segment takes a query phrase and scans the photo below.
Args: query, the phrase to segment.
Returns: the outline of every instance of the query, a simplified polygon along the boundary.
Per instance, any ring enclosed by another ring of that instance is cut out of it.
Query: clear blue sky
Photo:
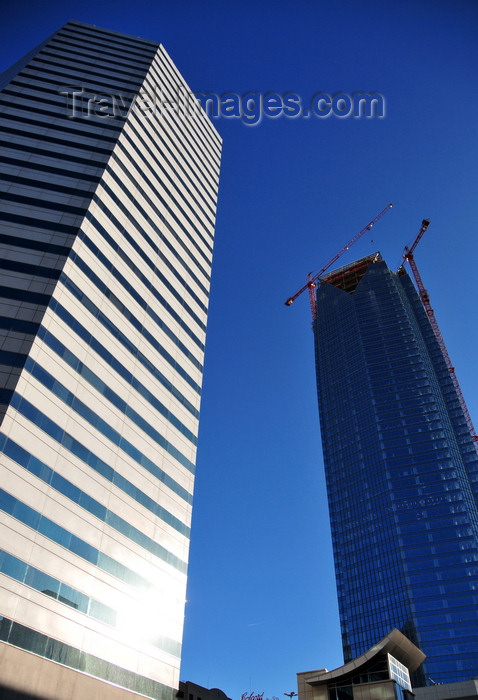
[[[433,221],[415,255],[475,424],[478,420],[476,369],[478,264],[477,224],[478,4],[473,0],[361,0],[263,0],[89,1],[18,1],[2,8],[0,71],[71,18],[162,42],[194,92],[296,92],[306,100],[315,93],[378,91],[386,97],[387,113],[384,119],[268,119],[253,128],[228,118],[215,121],[224,143],[198,458],[182,671],[181,677],[209,687],[220,687],[235,700],[246,690],[280,697],[296,688],[295,672],[342,665],[342,658],[316,400],[313,346],[307,297],[287,309],[282,302],[305,283],[307,271],[318,269],[390,201],[395,208],[340,261],[342,265],[379,248],[390,266],[397,266],[404,246],[411,243],[425,216]]]

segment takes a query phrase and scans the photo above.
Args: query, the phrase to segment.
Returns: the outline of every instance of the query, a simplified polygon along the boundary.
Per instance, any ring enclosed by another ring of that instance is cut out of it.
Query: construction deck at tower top
[[[320,283],[327,283],[332,285],[349,293],[353,293],[358,284],[366,272],[370,264],[377,261],[382,260],[381,254],[377,251],[376,253],[366,256],[354,262],[334,270],[321,276]]]

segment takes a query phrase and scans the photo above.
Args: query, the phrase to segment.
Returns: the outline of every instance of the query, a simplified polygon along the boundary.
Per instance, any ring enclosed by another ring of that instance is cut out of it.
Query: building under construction
[[[334,271],[309,280],[309,292],[313,289],[313,315],[319,407],[345,662],[361,655],[396,627],[426,654],[426,660],[415,674],[414,685],[425,685],[429,677],[440,684],[478,677],[478,457],[471,423],[424,288],[417,290],[403,266],[397,274],[389,269],[378,252]],[[423,221],[421,234],[429,223]]]

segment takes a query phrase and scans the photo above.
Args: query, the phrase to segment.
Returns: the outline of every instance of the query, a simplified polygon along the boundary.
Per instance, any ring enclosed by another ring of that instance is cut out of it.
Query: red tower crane
[[[476,447],[478,447],[478,437],[475,433],[474,426],[459,384],[439,327],[435,317],[434,311],[431,305],[429,295],[425,288],[414,258],[414,252],[418,244],[431,222],[425,218],[415,240],[410,248],[405,247],[403,255],[404,261],[398,271],[399,275],[404,274],[404,266],[405,262],[409,262],[418,290],[420,298],[430,321],[431,326],[441,350],[451,378],[464,415],[469,430]]]
[[[307,283],[297,292],[291,297],[285,301],[285,305],[290,306],[307,288],[309,292],[309,298],[313,321],[316,319],[316,302],[314,290],[321,275],[347,251],[365,232],[370,230],[378,220],[382,218],[393,206],[393,204],[389,204],[371,221],[360,231],[338,252],[315,274],[309,273]]]

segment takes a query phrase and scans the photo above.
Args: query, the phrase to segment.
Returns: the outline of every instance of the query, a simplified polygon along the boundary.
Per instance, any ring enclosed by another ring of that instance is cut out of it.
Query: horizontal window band
[[[33,161],[25,161],[24,159],[7,157],[2,154],[2,163],[14,166],[26,171],[46,172],[50,174],[57,174],[64,178],[84,180],[96,184],[100,181],[100,175],[93,175],[77,171],[51,166]],[[5,180],[5,172],[1,177]]]
[[[178,134],[184,134],[199,158],[198,163],[200,171],[206,168],[211,176],[210,187],[216,198],[218,190],[218,184],[214,173],[218,170],[222,147],[210,138],[211,132],[215,132],[211,120],[206,117],[206,119],[192,120],[190,126],[186,126],[186,120],[176,121]],[[162,83],[167,82],[174,94],[182,84],[182,76],[172,74],[172,64],[167,58],[165,53],[161,51],[158,55],[146,77],[148,79],[158,80]],[[180,143],[183,138],[178,135]],[[212,170],[207,167],[209,162]],[[210,128],[204,128],[205,124]],[[197,152],[194,145],[198,147]]]
[[[207,146],[208,152],[217,164],[221,157],[222,142],[210,119],[206,115],[203,110],[195,113],[195,117],[191,124],[195,126],[195,132],[198,137],[201,148]],[[179,73],[172,75],[170,68],[174,70],[175,67],[164,52],[160,52],[153,64],[154,69],[158,64],[161,69],[160,73],[168,75],[171,80],[175,90],[181,89],[187,93],[194,95],[194,93],[190,93],[189,87],[182,84],[182,77]]]
[[[61,147],[71,148],[109,156],[113,146],[109,149],[90,144],[83,144],[75,142],[73,139],[65,140],[42,133],[33,132],[29,132],[4,125],[1,125],[0,132],[28,138],[35,141],[39,141],[47,143],[52,143]]]
[[[144,142],[139,135],[138,130],[139,128],[155,142],[160,143],[163,154],[168,162],[173,171],[177,173],[181,172],[193,188],[205,206],[214,217],[215,208],[213,203],[209,202],[196,184],[197,179],[187,161],[181,163],[171,147],[167,134],[161,132],[156,129],[152,122],[149,123],[150,129],[154,132],[154,136],[146,131],[144,123],[133,113],[131,118],[128,121],[128,127],[132,130],[136,137],[140,139],[144,145]],[[185,180],[180,176],[181,181],[186,188]],[[145,145],[151,156],[153,152]],[[174,165],[170,162],[169,158],[174,161]],[[152,157],[158,162],[155,156]],[[165,156],[166,152],[169,157]]]
[[[106,94],[110,94],[116,91],[120,92],[128,90],[132,92],[136,92],[140,89],[142,81],[104,81],[101,74],[96,71],[91,71],[87,69],[75,69],[64,66],[62,70],[54,70],[41,65],[36,65],[35,59],[26,65],[17,75],[18,78],[30,80],[37,80],[50,83],[55,85],[61,90],[68,88],[81,87],[82,81],[89,80],[99,86],[99,90],[95,87],[94,92],[97,93],[104,89]],[[58,76],[55,78],[51,78],[47,76]],[[60,81],[56,78],[63,79]]]
[[[39,306],[47,306],[52,295],[34,292],[27,290],[4,286],[0,286],[0,298],[17,300],[27,302]],[[38,329],[38,324],[34,324]]]
[[[159,270],[146,250],[138,244],[129,231],[129,227],[123,226],[106,205],[98,196],[94,195],[93,200],[101,210],[114,225],[117,232],[121,234],[142,259],[155,274]],[[147,233],[143,227],[138,227],[133,219],[132,224],[135,230],[148,244],[161,261],[174,275],[184,288],[184,276],[170,261]],[[173,254],[175,258],[204,293],[208,299],[208,291],[179,254],[177,248],[173,246],[157,227],[153,227],[159,238]],[[123,256],[126,255],[122,248],[109,234],[106,228],[88,211],[85,218],[91,222],[97,233],[99,233],[107,240],[111,247]],[[189,289],[188,292],[204,312],[207,313],[207,305],[202,302],[196,293]],[[108,194],[113,195],[112,191],[108,187]],[[133,218],[129,214],[128,221]]]
[[[175,85],[178,81],[181,86],[183,83],[183,78],[176,67],[171,60],[162,47],[161,48],[156,57],[156,63],[167,73]],[[210,120],[207,119],[200,125],[204,127],[201,131],[202,137],[208,138],[210,144],[217,156],[221,155],[222,142],[216,130],[213,126]],[[153,60],[153,65],[155,64]]]
[[[17,194],[12,192],[2,192],[1,196],[4,201],[8,201],[23,204],[33,208],[48,209],[54,211],[59,211],[64,213],[68,213],[81,216],[85,213],[88,203],[82,206],[76,206],[67,204],[63,202],[50,201],[43,198],[37,198],[30,196]]]
[[[157,198],[161,203],[172,218],[191,242],[195,248],[208,264],[211,265],[210,260],[204,251],[202,246],[195,240],[185,227],[166,200],[166,198],[161,195],[157,189],[155,193]],[[204,237],[183,212],[181,212],[185,218],[196,232],[203,244],[204,248],[212,254],[212,246]],[[151,200],[148,200],[152,207],[163,220],[164,217],[156,206],[151,203]],[[120,162],[115,153],[112,157],[118,162]],[[143,193],[142,193],[145,199],[150,199]],[[165,222],[170,229],[171,227],[169,223]]]
[[[96,104],[96,98],[102,97],[102,94],[86,85],[82,87],[78,85],[60,84],[45,78],[31,76],[28,82],[16,78],[10,81],[8,91],[4,90],[5,94],[13,95],[18,98],[29,99],[42,102],[54,104],[58,107],[64,107],[67,113],[70,98],[69,94],[74,92],[78,93],[78,100],[83,104],[91,99]],[[106,141],[116,142],[117,137],[92,131],[90,126],[100,127],[106,121],[95,121],[88,119],[87,123],[90,128],[90,132],[74,127],[79,123],[84,123],[83,119],[75,122],[71,117],[68,121],[70,128],[60,126],[59,130],[74,133],[87,138]],[[52,82],[57,85],[57,89],[44,86],[40,82]],[[55,100],[46,100],[45,95],[57,96]],[[29,118],[25,116],[20,120],[29,123]],[[135,93],[130,93],[128,99],[132,100]],[[64,118],[64,114],[60,113],[59,117]],[[33,119],[31,124],[38,124]],[[56,131],[56,124],[51,128]],[[118,132],[121,128],[116,125]],[[19,88],[18,92],[12,88]],[[14,106],[10,101],[9,106]],[[84,112],[80,108],[80,114]]]
[[[9,553],[4,550],[0,550],[0,571],[11,578],[72,608],[102,622],[115,626],[117,619],[116,611],[60,581]]]
[[[60,37],[66,41],[70,39],[78,42],[91,50],[97,50],[96,47],[100,47],[108,49],[115,55],[119,53],[127,58],[131,56],[133,61],[146,61],[150,63],[156,53],[157,49],[149,48],[142,51],[135,51],[133,46],[125,44],[118,46],[112,40],[106,39],[103,42],[95,40],[99,38],[94,35],[84,32],[77,32],[66,27],[64,27],[54,36]]]
[[[190,502],[191,494],[138,449],[83,402],[78,399],[73,393],[68,390],[49,373],[37,363],[28,358],[25,364],[25,369],[58,398],[68,405],[71,409],[111,442],[118,447],[184,500]],[[193,474],[196,466],[176,448],[163,438],[161,447],[175,460]]]
[[[81,228],[78,236],[112,274],[155,322],[182,351],[198,370],[202,371],[203,367],[201,362],[196,358],[168,327],[165,323],[146,302],[143,297],[127,279],[120,273],[115,264],[108,259],[86,234]],[[189,319],[185,319],[182,314],[177,313],[156,287],[152,280],[148,280],[145,276],[124,251],[105,230],[105,239],[127,266],[142,283],[145,287],[189,336],[202,352],[205,347],[203,343],[192,330],[189,325]],[[206,326],[185,301],[163,273],[154,265],[156,277],[180,304],[189,317],[195,322],[205,334]],[[74,252],[71,259],[76,260]]]
[[[199,190],[190,179],[184,169],[180,166],[178,162],[172,155],[171,151],[164,146],[162,154],[169,166],[175,173],[177,179],[179,180],[194,204],[209,223],[214,227],[214,213],[211,207],[203,200],[204,206],[200,203],[199,198],[203,199]],[[132,146],[143,160],[144,156],[134,142],[129,132],[130,130],[140,142],[149,155],[160,169],[162,173],[173,187],[182,200],[195,214],[193,205],[181,191],[160,161],[149,146],[134,124],[132,118],[128,122],[128,129],[123,130],[122,137]],[[117,144],[123,152],[127,153],[126,149],[121,141]],[[141,174],[145,180],[151,185],[150,178],[146,176],[146,171]],[[173,165],[170,160],[175,160],[177,165]],[[143,127],[143,125],[138,121],[137,126]],[[166,154],[167,149],[171,159]],[[209,212],[205,210],[208,208]]]
[[[9,87],[4,88],[0,93],[1,96],[7,95],[7,96],[15,99],[11,100],[1,99],[7,106],[16,107],[25,111],[29,109],[29,104],[17,103],[16,100],[22,100],[31,101],[35,103],[50,104],[58,109],[62,107],[65,103],[65,98],[58,93],[55,93],[58,99],[52,100],[45,97],[41,90],[37,89],[34,87],[30,87],[32,93],[25,92],[21,90],[12,89]],[[13,85],[15,88],[15,83],[11,82],[7,86]],[[65,116],[60,113],[60,117]]]
[[[135,71],[129,71],[110,65],[102,64],[94,60],[94,57],[87,57],[91,60],[85,60],[86,56],[79,52],[56,48],[48,44],[45,48],[41,50],[35,58],[36,61],[44,60],[44,56],[55,59],[54,61],[48,61],[51,65],[71,67],[68,62],[72,62],[75,67],[86,65],[97,70],[100,74],[104,71],[109,71],[114,75],[122,74],[132,78],[137,78],[139,82],[144,80],[144,73],[140,73]],[[73,58],[71,54],[75,54]]]
[[[134,222],[132,212],[136,210],[143,215],[159,238],[182,263],[196,282],[201,286],[196,274],[192,272],[191,266],[182,261],[175,246],[171,243],[156,221],[147,214],[137,199],[133,199],[132,195],[126,184],[108,164],[106,171],[114,180],[133,206],[128,208],[103,179],[101,186],[126,217]],[[193,263],[209,283],[211,273],[200,263],[188,244],[179,235],[153,203],[144,190],[141,195],[157,215],[161,223],[169,232],[175,240],[191,259]],[[112,157],[118,164],[127,177],[131,177],[131,172],[113,153]],[[93,199],[103,211],[109,212],[108,206],[95,195]],[[140,225],[139,230],[148,243],[151,239]],[[208,270],[212,264],[208,260]],[[152,248],[157,248],[153,243]]]
[[[48,50],[51,52],[57,51],[66,53],[69,57],[74,56],[78,56],[83,59],[88,58],[96,65],[100,67],[118,67],[127,70],[131,68],[133,75],[142,75],[135,68],[145,69],[143,75],[145,74],[149,66],[146,62],[140,67],[138,61],[118,61],[111,58],[112,53],[105,57],[97,55],[96,51],[94,52],[86,50],[79,44],[74,44],[59,40],[54,37],[47,45]]]
[[[178,233],[152,201],[145,191],[141,191],[141,195],[157,215],[163,226],[172,234],[174,238],[193,260],[199,270],[209,282],[210,278],[210,271],[211,262],[201,248],[195,242],[194,246],[206,262],[207,269],[201,264],[195,256],[186,242],[182,240]],[[132,199],[131,193],[112,168],[108,164],[107,171],[130,200],[134,202],[134,207],[140,211],[156,232],[163,237],[160,229],[151,217],[146,213],[137,200]],[[109,186],[104,181],[101,184],[125,215],[131,218],[131,210],[128,210],[118,196],[114,194]],[[130,177],[131,173],[114,152],[111,158],[116,161],[125,174]],[[187,233],[181,224],[180,229],[187,237],[193,243],[191,236]]]
[[[183,170],[188,169],[194,179],[198,179],[204,188],[204,193],[200,195],[207,204],[206,197],[210,200],[213,209],[215,204],[214,200],[217,195],[217,187],[215,174],[218,168],[218,163],[211,163],[208,152],[209,143],[204,141],[197,142],[202,150],[198,152],[188,137],[192,129],[189,129],[186,133],[177,128],[178,123],[182,126],[185,120],[167,119],[171,134],[165,129],[158,130],[157,125],[158,120],[147,120],[149,130],[153,131],[167,145],[165,146],[171,153],[171,147],[181,153],[184,160],[184,165],[180,166]],[[162,101],[166,100],[166,104],[185,99],[178,91],[181,86],[171,86],[162,66],[159,74],[157,67],[153,64],[145,79],[142,89],[143,93],[155,96],[159,85]],[[190,148],[183,149],[175,144],[175,137],[180,143],[186,142]],[[160,118],[170,117],[173,111],[169,110],[165,113],[160,113]],[[188,160],[196,165],[196,172]],[[188,124],[192,127],[194,120],[189,120]],[[137,113],[137,123],[142,123]]]
[[[193,208],[192,204],[176,184],[163,165],[132,124],[132,120],[128,120],[128,128],[135,133],[136,137],[141,143],[150,156],[155,162],[170,185],[175,191],[174,196],[167,188],[173,199],[178,195],[181,200],[181,210],[186,206],[197,215]],[[189,196],[193,201],[197,208],[200,209],[202,216],[206,218],[213,227],[214,225],[213,218],[206,212],[189,186],[176,170],[175,176],[181,181]],[[123,137],[135,151],[143,161],[144,157],[126,129],[122,135]],[[127,157],[128,151],[123,143],[119,140],[118,146]],[[184,213],[185,217],[196,230],[195,224],[193,224],[188,215]],[[167,157],[163,153],[163,157],[165,157],[170,167],[173,168]],[[163,187],[165,187],[164,181],[157,178]],[[149,182],[149,178],[143,173],[143,178]],[[211,234],[207,233],[208,236],[212,238]]]
[[[103,172],[105,166],[106,158],[104,162],[99,161],[95,161],[90,158],[85,158],[64,153],[40,148],[11,141],[6,141],[0,140],[0,146],[9,149],[25,152],[31,155],[34,154],[53,159],[57,159],[80,164],[95,168],[102,172]]]
[[[55,123],[50,125],[51,132],[60,132],[91,139],[95,141],[107,141],[115,144],[117,140],[117,135],[115,137],[96,132],[91,130],[91,124],[89,124],[90,128],[90,132],[73,128],[73,126],[69,127]],[[16,114],[12,114],[5,111],[1,113],[0,118],[10,120],[16,123],[22,123],[45,128],[45,122],[37,119]],[[8,106],[11,108],[22,109],[21,105],[16,105],[10,101]],[[100,129],[101,125],[96,124]],[[68,124],[72,124],[71,120]]]
[[[92,33],[94,36],[103,37],[107,40],[118,43],[121,46],[126,45],[137,44],[141,47],[156,52],[160,45],[156,42],[138,37],[131,36],[120,32],[116,32],[96,27],[73,20],[68,22],[65,26],[68,30],[74,31],[80,35]]]
[[[26,362],[27,356],[26,354],[3,350],[0,350],[0,364],[3,365],[22,368]]]
[[[47,435],[58,443],[65,449],[95,472],[111,483],[131,498],[189,539],[190,535],[190,528],[183,523],[114,469],[54,422],[38,409],[25,399],[15,398],[15,409],[31,422],[32,418],[36,421],[35,425]],[[189,503],[193,502],[191,497]]]
[[[89,80],[96,85],[91,89],[87,86],[85,90],[97,95],[105,93],[109,94],[114,91],[121,92],[129,91],[134,93],[139,90],[144,79],[144,74],[140,76],[132,76],[126,72],[127,78],[118,78],[118,74],[122,72],[115,69],[111,76],[111,82],[105,82],[105,78],[109,77],[103,70],[99,70],[96,63],[86,63],[91,67],[96,66],[95,70],[89,70],[75,65],[71,66],[63,61],[49,61],[41,58],[41,54],[38,55],[18,72],[8,85],[40,90],[44,89],[47,94],[60,95],[62,88],[69,87],[70,82],[73,90],[81,81]],[[36,85],[37,81],[54,85],[56,89]],[[42,64],[54,66],[62,70],[55,71],[51,69],[45,69]],[[58,76],[62,80],[57,80],[48,77],[48,74]],[[69,76],[69,71],[77,74]]]
[[[217,197],[218,185],[216,175],[219,163],[219,155],[208,139],[204,137],[204,133],[199,133],[200,123],[192,119],[188,120],[180,119],[168,119],[168,124],[178,140],[182,152],[186,151],[191,160],[195,165],[200,176],[203,180],[203,185],[209,187],[208,194],[212,201]],[[174,101],[177,97],[180,86],[177,79],[172,79],[169,71],[162,61],[163,56],[159,57],[152,65],[146,76],[145,85],[149,83],[163,85],[166,98],[169,89],[169,100]],[[168,117],[172,114],[168,113]]]
[[[21,110],[25,112],[36,112],[40,114],[44,114],[53,119],[59,119],[67,121],[68,125],[72,123],[71,119],[68,115],[67,109],[66,96],[58,94],[58,100],[48,99],[43,93],[41,96],[31,95],[6,88],[4,88],[0,93],[0,102],[13,109]],[[91,115],[91,117],[88,121],[89,127],[93,126],[99,128],[100,130],[112,128],[119,135],[123,125],[124,118],[119,115],[116,118],[116,124],[95,115]],[[44,105],[51,105],[56,109],[54,114],[52,110],[42,109],[37,107],[38,103]],[[5,99],[1,97],[2,95],[6,95],[15,99]],[[35,106],[28,103],[33,102]],[[23,100],[21,102],[16,100]]]
[[[164,128],[159,130],[153,120],[148,120],[148,128],[152,133],[153,141],[157,138],[162,142],[163,147],[171,154],[181,170],[184,172],[188,171],[188,176],[191,182],[198,182],[203,186],[204,192],[200,192],[198,187],[198,191],[202,199],[209,208],[213,211],[215,210],[215,201],[208,189],[209,182],[207,180],[203,182],[204,174],[200,172],[196,172],[185,157],[182,149],[175,145],[172,135],[167,132]],[[138,114],[132,113],[136,124],[142,124]],[[173,155],[173,151],[179,151],[182,155],[182,163],[177,157]],[[145,81],[149,88],[154,91],[154,84],[150,85],[150,81]],[[174,135],[176,130],[171,128]]]
[[[87,595],[14,556],[4,550],[0,550],[0,571],[11,578],[73,609],[90,617],[113,627],[118,627],[118,621],[121,611],[116,610]],[[181,651],[181,644],[170,638],[158,636],[143,640],[175,656],[179,656]]]
[[[7,212],[1,212],[0,217],[5,221],[21,224],[25,226],[30,226],[33,228],[45,229],[72,235],[77,235],[78,227],[61,223],[54,221],[41,220],[35,217],[20,215]]]
[[[4,259],[0,259],[0,269],[16,272],[32,276],[58,280],[62,270],[25,263],[13,260]]]
[[[145,338],[197,393],[201,392],[200,387],[176,360],[143,325],[111,291],[81,258],[76,253],[72,253],[71,259],[97,287],[105,296],[113,302],[116,307]],[[155,323],[178,348],[189,361],[202,373],[203,365],[179,339],[154,310],[148,305],[144,299],[124,277],[119,273],[114,264],[110,262],[84,232],[80,231],[79,237],[121,284],[125,289],[147,313]],[[186,322],[175,312],[154,287],[144,277],[138,270],[138,277],[154,295],[163,306],[178,322],[191,337],[203,353],[205,345],[199,341],[189,328]],[[130,267],[136,275],[136,267],[130,263]]]
[[[46,484],[125,537],[163,561],[169,564],[180,571],[185,571],[186,563],[122,518],[107,508],[42,462],[13,441],[5,437],[0,432],[0,451]],[[184,531],[185,526],[178,521]]]
[[[140,55],[150,61],[154,58],[159,47],[157,43],[152,41],[148,42],[145,40],[140,43],[139,38],[136,42],[132,37],[127,37],[128,41],[123,41],[112,34],[108,34],[105,32],[100,33],[99,31],[89,32],[86,28],[82,31],[69,23],[65,26],[61,28],[62,36],[76,37],[78,41],[82,41],[86,38],[97,41],[107,42],[108,48],[120,53],[125,49],[133,50],[136,49],[136,53],[140,52]],[[104,46],[104,42],[100,45]]]
[[[25,626],[4,617],[0,626],[0,639],[11,645],[99,679],[118,686],[147,696],[156,700],[173,700],[176,690],[151,679],[110,663],[79,649],[61,642]]]
[[[177,482],[145,455],[137,447],[127,440],[105,420],[90,408],[36,362],[29,357],[25,364],[25,369],[37,380],[96,430],[148,471],[184,500],[188,500],[191,496],[188,491]],[[188,459],[176,448],[163,438],[162,448],[189,471],[194,474],[194,464]]]
[[[69,254],[71,248],[68,246],[63,246],[29,238],[8,235],[0,233],[0,244],[8,245],[18,247],[46,252],[65,257]]]
[[[175,135],[181,147],[182,152],[186,151],[196,166],[204,185],[210,188],[208,194],[212,202],[217,195],[218,186],[215,175],[218,165],[218,159],[217,154],[213,154],[211,144],[204,140],[194,129],[195,121],[191,120],[185,128],[186,120],[182,119],[167,119],[171,130]],[[161,55],[152,65],[145,78],[145,85],[150,84],[154,90],[154,85],[162,85],[170,90],[170,101],[177,99],[179,86],[177,80],[171,81],[169,70],[164,66]],[[167,117],[172,116],[169,111]]]
[[[136,346],[132,343],[91,304],[86,303],[86,307],[125,348],[152,376],[156,380],[170,392],[173,397],[195,417],[199,418],[199,412],[159,370],[141,353],[137,350]],[[52,299],[49,308],[62,319],[68,326],[75,333],[81,338],[96,352],[112,366],[115,371],[125,378],[139,391],[141,386],[129,371],[89,332],[56,300]],[[67,287],[78,300],[83,304],[83,299],[76,285],[71,287],[67,284]]]
[[[100,46],[105,46],[106,41],[107,47],[119,52],[126,50],[149,60],[155,55],[160,45],[156,42],[109,31],[86,25],[83,27],[72,21],[61,27],[58,33],[63,36],[67,36],[76,37],[80,42],[86,39],[90,39]]]
[[[123,49],[121,53],[106,45],[101,48],[97,48],[102,45],[92,40],[87,40],[71,36],[66,36],[60,31],[54,35],[48,45],[53,48],[58,45],[61,47],[65,46],[68,51],[75,49],[81,49],[84,55],[93,55],[96,59],[99,65],[113,63],[127,67],[135,67],[147,70],[154,55],[150,56],[141,56]]]
[[[5,173],[0,173],[0,182],[10,183],[47,191],[65,194],[86,199],[91,199],[92,195],[92,191],[78,189],[80,187],[71,187],[51,182],[44,180],[28,178],[22,176]],[[3,157],[1,161],[5,162]]]
[[[105,383],[44,327],[40,327],[38,335],[45,343],[51,349],[60,357],[85,380],[125,415],[164,448],[164,438],[151,426],[124,400]],[[151,405],[191,442],[195,447],[197,444],[197,438],[188,428],[172,415],[170,411],[150,393],[151,399],[155,399]],[[0,351],[0,358],[3,356]]]
[[[41,102],[42,105],[51,105],[55,107],[54,110],[42,108],[14,100],[2,98],[4,91],[0,93],[0,103],[10,108],[18,110],[22,110],[28,113],[35,113],[45,115],[52,119],[65,121],[65,123],[71,124],[71,118],[66,113],[58,112],[59,103],[58,100],[49,100],[42,97]],[[113,123],[95,115],[91,115],[88,126],[90,128],[92,124],[101,130],[112,131],[118,136],[122,128],[122,124]],[[12,91],[6,94],[14,95],[17,99],[32,100],[23,94]],[[61,94],[64,103],[66,106],[66,96]],[[45,70],[42,66],[38,70]],[[70,87],[68,84],[63,87]],[[59,76],[64,74],[59,72]]]
[[[73,49],[81,49],[85,55],[94,55],[99,65],[106,63],[114,63],[118,65],[122,65],[127,68],[133,66],[147,70],[154,55],[150,57],[140,57],[136,55],[129,56],[129,51],[122,51],[119,57],[117,51],[100,49],[96,47],[98,46],[94,41],[86,42],[81,38],[70,37],[66,38],[62,34],[60,29],[52,38],[48,45],[52,48],[59,44],[62,48],[64,45],[69,52]],[[117,62],[117,58],[124,59],[123,61]]]
[[[0,328],[6,330],[22,333],[34,335],[37,333],[40,326],[40,324],[20,319],[0,316]]]
[[[108,285],[101,281],[98,275],[96,275],[76,253],[72,253],[71,259],[84,274],[88,276],[90,280],[104,296],[105,298],[109,299],[118,310],[129,322],[147,341],[189,385],[199,395],[201,390],[200,385],[196,382],[182,366],[179,361],[170,354],[161,344],[152,333],[151,334],[129,309],[113,294]],[[164,331],[173,338],[175,337],[158,316],[158,321],[157,325]],[[141,304],[145,309],[150,308],[145,304]]]
[[[11,397],[13,396],[14,390],[6,389],[1,389],[0,387],[0,405],[9,407],[8,406],[10,403]]]
[[[2,489],[0,489],[0,510],[6,513],[25,525],[52,541],[119,580],[140,590],[150,591],[154,590],[153,585],[140,575],[81,539]]]
[[[214,209],[217,190],[215,174],[217,168],[216,164],[211,168],[209,162],[204,162],[208,155],[205,148],[206,144],[202,143],[201,147],[205,149],[204,154],[199,153],[199,158],[195,147],[186,135],[178,130],[177,123],[182,123],[183,120],[174,119],[170,110],[160,117],[169,116],[168,123],[170,131],[163,129],[159,130],[157,126],[158,120],[148,120],[148,128],[160,138],[166,138],[173,150],[178,151],[183,155],[185,166],[191,174],[192,178],[199,180],[204,188],[204,194],[200,194],[204,201],[209,198],[212,209]],[[154,62],[144,79],[143,90],[155,94],[157,85],[168,88],[170,92],[161,91],[164,98],[173,103],[178,99],[178,86],[172,86],[160,63],[156,66]],[[196,166],[196,170],[184,157],[185,152]],[[180,147],[184,140],[188,148]],[[179,140],[179,146],[174,142]],[[140,121],[137,114],[138,123]]]

